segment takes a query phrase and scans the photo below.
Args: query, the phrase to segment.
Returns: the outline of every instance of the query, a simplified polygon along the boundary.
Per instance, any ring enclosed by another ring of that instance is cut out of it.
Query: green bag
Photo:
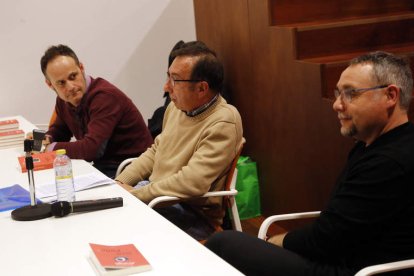
[[[238,209],[240,219],[246,219],[256,217],[261,215],[260,195],[259,186],[256,163],[252,161],[249,157],[240,156],[237,163],[237,169],[238,171],[237,176],[236,189],[238,190],[238,194],[236,196],[236,202]]]

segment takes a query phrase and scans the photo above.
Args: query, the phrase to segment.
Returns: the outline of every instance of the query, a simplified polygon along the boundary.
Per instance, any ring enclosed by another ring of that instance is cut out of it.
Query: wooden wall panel
[[[250,43],[247,0],[228,0],[224,1],[194,1],[196,29],[197,29],[197,39],[203,41],[210,47],[215,50],[222,61],[224,65],[225,73],[225,87],[226,91],[230,96],[230,102],[236,106],[244,114],[243,119],[244,129],[244,134],[248,141],[244,149],[249,150],[250,144],[248,139],[254,135],[254,131],[252,119],[254,116],[254,110],[251,106],[251,96],[249,95],[252,88],[249,80],[252,76],[252,61]]]
[[[266,215],[285,212],[309,210],[316,210],[322,208],[326,202],[332,186],[349,148],[350,142],[339,135],[339,126],[336,116],[331,107],[332,102],[321,99],[321,85],[319,79],[320,70],[319,66],[312,64],[304,64],[294,60],[293,29],[268,26],[268,18],[262,16],[268,12],[267,1],[249,1],[249,8],[251,39],[261,46],[252,48],[252,55],[255,61],[254,67],[253,85],[259,93],[265,95],[264,102],[258,104],[256,111],[259,118],[268,118],[261,134],[253,139],[255,150],[251,153],[258,161],[261,180],[263,210]],[[261,124],[260,120],[255,120],[255,124]]]
[[[333,101],[322,94],[327,85],[323,79],[339,72],[322,72],[330,66],[316,62],[296,60],[295,27],[286,27],[272,26],[269,5],[278,1],[262,0],[194,0],[197,37],[216,51],[224,63],[226,78],[226,87],[231,94],[233,104],[237,107],[242,116],[245,135],[247,142],[244,153],[251,156],[258,163],[263,214],[268,215],[285,212],[319,210],[325,205],[335,180],[346,160],[346,156],[353,143],[352,138],[345,138],[340,135],[340,127],[336,114],[332,109]],[[327,82],[331,86],[334,81]],[[344,61],[337,61],[339,65]]]
[[[414,2],[411,0],[350,0],[305,0],[269,0],[269,6],[272,25],[289,25],[317,21],[321,22],[325,21],[329,21],[333,19],[348,20],[358,17],[371,17],[376,15],[389,14],[400,14],[409,11],[414,11]]]
[[[380,47],[384,49],[391,48],[389,46],[411,44],[414,42],[414,13],[410,15],[402,17],[396,16],[392,17],[391,19],[387,18],[380,22],[373,19],[367,22],[363,22],[358,24],[352,24],[353,21],[348,22],[347,24],[341,23],[341,25],[331,29],[330,26],[313,27],[312,29],[304,28],[298,28],[295,39],[297,42],[297,58],[301,59],[324,56],[335,55],[352,52],[366,52],[374,50]],[[348,34],[352,34],[351,38]]]

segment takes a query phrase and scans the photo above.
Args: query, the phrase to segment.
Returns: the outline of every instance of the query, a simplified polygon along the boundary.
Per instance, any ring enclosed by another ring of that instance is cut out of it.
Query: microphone
[[[33,150],[36,151],[41,151],[42,145],[42,141],[43,141],[45,137],[46,131],[38,129],[33,129]]]
[[[121,207],[123,206],[123,197],[117,197],[115,198],[109,198],[93,200],[78,201],[70,202],[64,201],[60,201],[56,202],[51,205],[51,213],[56,217],[62,217],[68,215],[69,213],[82,212],[94,211],[106,209],[110,208]]]

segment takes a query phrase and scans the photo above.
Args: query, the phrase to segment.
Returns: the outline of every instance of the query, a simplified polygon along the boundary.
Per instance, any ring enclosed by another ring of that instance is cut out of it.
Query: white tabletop
[[[95,199],[121,196],[124,200],[124,207],[85,213],[75,213],[62,218],[48,218],[43,220],[22,222],[11,220],[11,211],[0,212],[0,246],[0,275],[96,275],[88,260],[88,256],[90,251],[88,243],[94,243],[110,245],[132,243],[140,250],[154,268],[150,271],[138,274],[143,275],[242,275],[237,270],[225,262],[160,215],[126,191],[116,185],[110,185],[75,193],[78,200]],[[21,173],[18,168],[17,155],[22,153],[22,149],[6,149],[0,151],[0,187],[4,187],[19,184],[28,190],[27,173]],[[72,160],[74,174],[83,174],[98,171],[88,163],[82,160]],[[53,180],[53,170],[34,171],[35,184]]]

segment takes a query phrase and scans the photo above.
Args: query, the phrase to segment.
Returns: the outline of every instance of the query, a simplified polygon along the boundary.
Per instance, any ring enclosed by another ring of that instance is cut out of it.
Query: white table
[[[96,275],[88,260],[88,256],[90,251],[88,243],[109,244],[115,244],[134,243],[151,264],[153,269],[138,275],[242,275],[237,270],[218,257],[178,228],[126,191],[116,185],[109,185],[76,193],[77,200],[104,198],[121,196],[124,200],[124,207],[85,213],[75,213],[62,218],[49,218],[41,220],[24,222],[11,220],[11,211],[0,212],[0,275]],[[0,169],[0,187],[19,184],[28,190],[27,173],[21,173],[18,168],[17,155],[22,153],[22,149],[6,149],[0,151],[1,164]],[[73,160],[73,169],[75,174],[83,174],[98,171],[87,162],[80,160]],[[53,170],[34,171],[35,184],[45,182],[53,178]]]

